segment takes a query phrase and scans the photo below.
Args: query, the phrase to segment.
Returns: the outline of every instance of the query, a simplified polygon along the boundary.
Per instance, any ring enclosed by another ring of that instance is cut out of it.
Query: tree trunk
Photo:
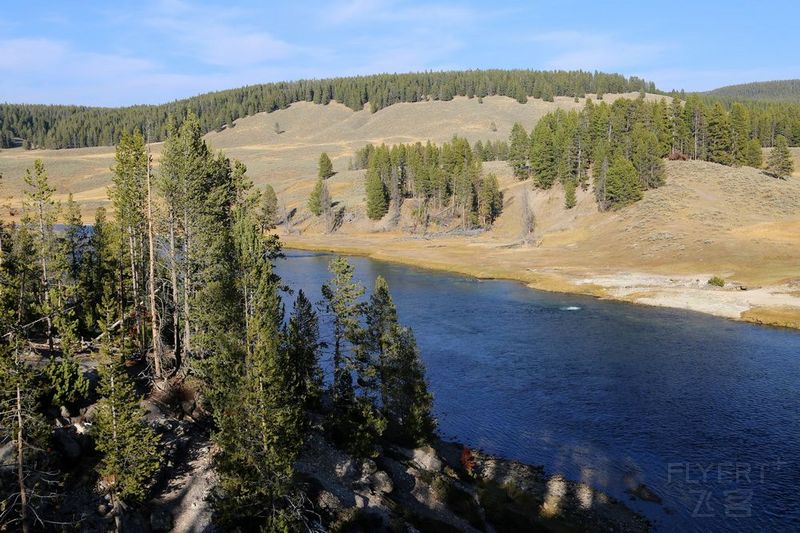
[[[175,237],[175,226],[174,213],[171,213],[169,222],[170,242],[170,273],[172,289],[173,319],[173,335],[175,363],[175,372],[179,371],[182,361],[181,353],[180,330],[179,317],[180,309],[177,267],[177,263]]]
[[[44,218],[44,209],[43,202],[39,201],[39,223],[42,242],[41,258],[42,270],[42,284],[44,292],[44,300],[46,312],[46,317],[48,344],[49,351],[51,355],[54,350],[52,328],[52,321],[50,305],[49,282],[47,263],[47,255],[49,251],[49,247],[46,241]]]
[[[155,253],[153,223],[152,204],[151,181],[149,144],[147,154],[147,216],[148,238],[149,266],[149,296],[152,336],[154,368],[155,376],[158,380],[162,377],[161,360],[160,326],[159,326],[156,306],[155,285]]]
[[[20,386],[18,383],[16,387],[17,415],[18,430],[17,433],[17,475],[20,494],[20,516],[22,531],[26,533],[30,532],[30,527],[27,517],[27,510],[28,502],[27,491],[25,483],[24,466],[23,424],[21,394]]]

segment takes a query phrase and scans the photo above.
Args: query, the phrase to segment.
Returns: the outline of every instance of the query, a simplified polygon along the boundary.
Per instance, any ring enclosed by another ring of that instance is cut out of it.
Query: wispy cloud
[[[660,43],[640,42],[631,42],[613,34],[581,32],[570,30],[540,33],[530,37],[531,41],[547,48],[550,55],[546,61],[547,68],[562,69],[614,70],[642,66],[659,58],[669,51],[672,46]]]

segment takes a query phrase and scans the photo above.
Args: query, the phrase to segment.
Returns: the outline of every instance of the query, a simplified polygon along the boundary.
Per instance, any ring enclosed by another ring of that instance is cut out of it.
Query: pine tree
[[[53,226],[58,217],[60,206],[53,198],[54,189],[49,183],[48,176],[41,158],[34,161],[34,169],[26,169],[24,180],[26,187],[22,222],[28,229],[33,238],[33,244],[39,265],[40,285],[37,292],[39,296],[39,313],[45,318],[48,343],[51,353],[53,349],[53,307],[51,294],[53,274],[53,256],[55,252],[55,236]]]
[[[577,202],[576,193],[576,186],[573,180],[568,180],[564,182],[565,202],[564,204],[566,209],[571,209],[576,206]]]
[[[383,218],[388,211],[388,195],[386,187],[381,178],[380,172],[376,164],[371,164],[366,174],[366,181],[365,185],[367,208],[367,216],[372,220],[379,220]]]
[[[259,219],[262,231],[266,231],[275,228],[278,222],[278,199],[274,189],[270,184],[267,184],[261,196],[261,202],[259,214]]]
[[[731,165],[734,160],[732,153],[733,145],[731,124],[727,113],[720,103],[716,103],[710,110],[708,116],[708,161],[726,165]]]
[[[479,205],[478,210],[481,225],[485,227],[491,226],[500,214],[503,206],[503,196],[499,189],[497,177],[493,174],[489,174],[482,180],[478,200]]]
[[[659,155],[660,147],[656,134],[646,128],[643,125],[637,124],[632,132],[633,144],[633,149],[632,160],[639,176],[640,183],[643,190],[656,188],[664,184],[665,177],[665,171],[663,161]]]
[[[101,360],[99,367],[100,381],[98,392],[101,398],[97,405],[97,412],[93,430],[96,448],[102,457],[97,467],[99,474],[107,484],[111,495],[118,531],[121,523],[122,502],[138,502],[144,499],[154,476],[160,467],[159,438],[146,423],[131,381],[123,365],[113,360],[110,350],[109,332],[106,325],[100,356]]]
[[[318,168],[318,177],[322,179],[326,179],[334,175],[333,166],[331,161],[327,153],[323,152],[319,157]]]
[[[335,439],[351,453],[359,457],[366,457],[374,454],[374,443],[386,429],[386,421],[375,407],[368,382],[374,380],[373,370],[374,366],[369,364],[364,328],[360,325],[364,306],[358,299],[364,294],[364,287],[353,280],[353,268],[344,258],[338,257],[328,265],[334,278],[323,285],[323,295],[327,302],[327,308],[333,319],[334,341],[333,367],[334,379],[331,392],[334,408],[331,414],[331,423]],[[354,372],[359,385],[366,385],[364,390],[357,391],[353,382]]]
[[[557,178],[558,160],[557,155],[558,151],[556,146],[553,132],[551,128],[551,121],[552,115],[541,119],[531,133],[530,154],[531,167],[537,188],[549,189]]]
[[[785,178],[792,175],[794,169],[794,165],[786,138],[782,135],[778,135],[774,146],[771,150],[769,154],[767,163],[768,171],[777,177]]]
[[[528,154],[530,145],[528,135],[523,126],[519,123],[515,123],[512,128],[509,141],[509,146],[508,161],[512,168],[515,177],[521,180],[529,178]]]
[[[28,533],[32,528],[34,518],[42,518],[42,508],[51,504],[55,495],[48,487],[57,482],[52,473],[47,472],[49,458],[47,454],[51,432],[49,425],[39,413],[36,399],[38,395],[35,373],[21,359],[22,340],[15,336],[2,336],[0,340],[0,447],[9,446],[13,463],[3,466],[13,466],[15,485],[3,486],[4,490],[0,494],[0,529],[10,528]]]
[[[763,154],[761,142],[757,139],[750,139],[747,143],[745,150],[745,160],[744,164],[756,168],[761,168],[763,164]]]
[[[319,352],[323,345],[320,339],[318,317],[311,303],[301,289],[295,301],[293,310],[286,328],[286,339],[289,356],[289,363],[294,370],[297,385],[296,396],[306,408],[317,405],[321,397],[323,381],[322,371],[319,365]]]
[[[260,261],[252,264],[255,286],[249,298],[251,312],[246,325],[246,342],[243,364],[235,365],[235,372],[225,385],[227,390],[214,412],[217,429],[213,437],[220,450],[215,460],[220,477],[221,495],[214,501],[221,525],[227,529],[240,528],[250,530],[260,526],[269,531],[280,531],[299,520],[290,503],[294,482],[293,466],[302,444],[302,403],[295,395],[298,389],[297,377],[290,352],[286,350],[281,328],[283,312],[278,292],[278,281],[268,260],[263,255]]]
[[[322,178],[319,178],[313,188],[308,200],[308,207],[312,214],[316,216],[319,216],[323,214],[322,198],[326,189],[326,186]]]
[[[610,205],[615,208],[623,207],[641,199],[641,185],[634,165],[628,160],[620,155],[614,156],[614,158],[608,170],[605,185],[605,196]]]

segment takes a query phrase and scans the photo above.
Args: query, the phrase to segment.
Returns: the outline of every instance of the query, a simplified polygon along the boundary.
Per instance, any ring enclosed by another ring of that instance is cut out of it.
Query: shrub
[[[724,287],[725,283],[724,279],[718,276],[713,276],[713,277],[709,279],[707,283],[710,285],[720,287]]]

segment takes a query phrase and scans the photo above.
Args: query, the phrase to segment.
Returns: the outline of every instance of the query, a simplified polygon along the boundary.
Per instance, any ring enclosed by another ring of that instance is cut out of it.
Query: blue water
[[[800,332],[739,323],[690,312],[637,306],[582,297],[534,291],[516,282],[486,281],[352,257],[358,279],[370,288],[379,273],[387,279],[402,322],[414,329],[426,364],[441,435],[494,454],[544,466],[548,472],[583,481],[622,500],[652,520],[659,531],[800,531]],[[280,275],[293,288],[302,288],[314,302],[321,299],[320,286],[328,277],[327,264],[331,255],[290,251],[277,267]],[[663,499],[663,505],[631,499],[625,490],[642,482]]]

